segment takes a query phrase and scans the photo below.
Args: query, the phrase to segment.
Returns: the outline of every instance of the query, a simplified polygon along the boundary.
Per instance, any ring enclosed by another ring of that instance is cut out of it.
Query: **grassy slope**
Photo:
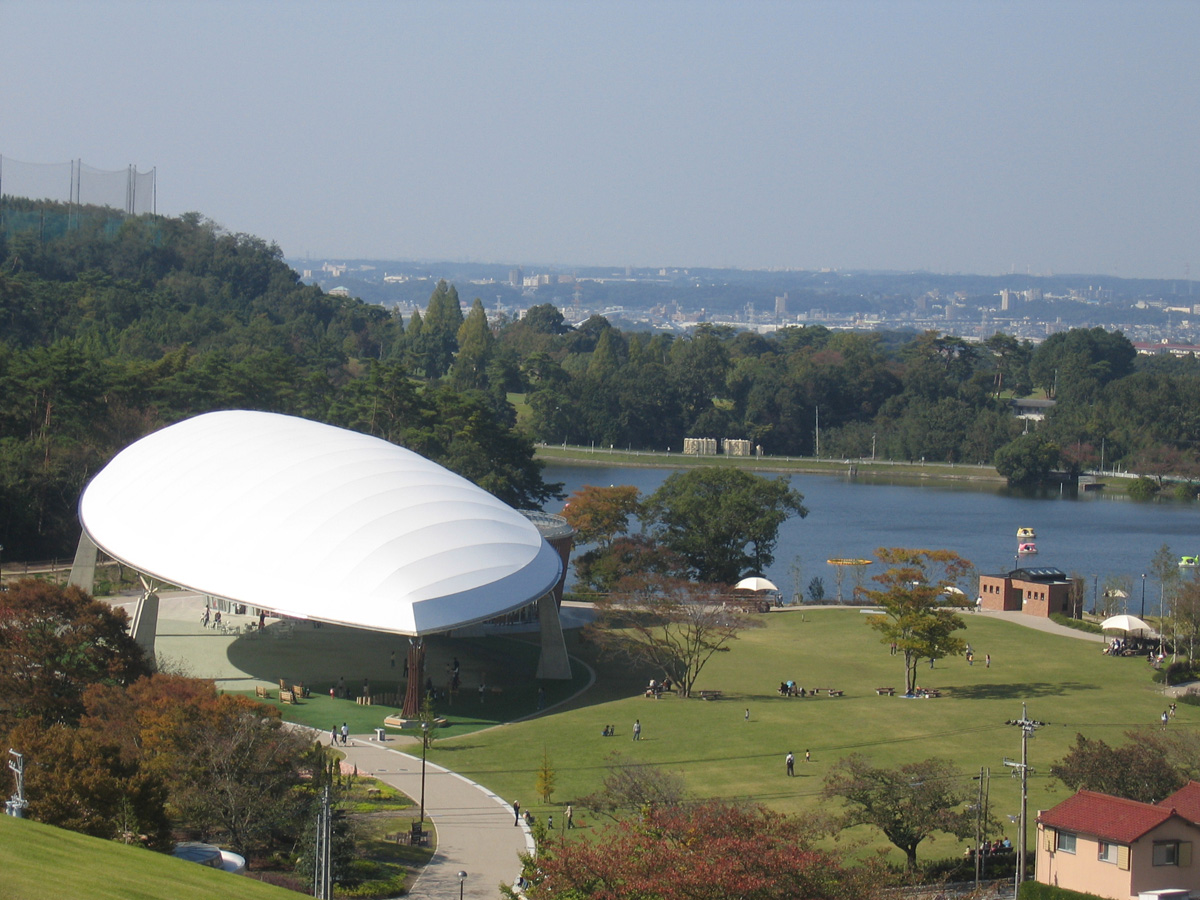
[[[697,685],[726,691],[724,701],[647,700],[637,695],[633,673],[616,663],[608,663],[609,677],[619,677],[629,692],[619,699],[584,698],[580,707],[509,726],[436,743],[430,757],[539,812],[534,786],[543,747],[548,749],[558,777],[554,801],[563,805],[599,787],[609,753],[617,750],[625,759],[654,763],[681,772],[696,795],[755,798],[789,814],[816,810],[822,778],[842,756],[861,751],[880,764],[894,765],[935,755],[952,758],[969,776],[984,766],[992,768],[991,807],[1002,820],[1019,809],[1019,789],[1002,760],[1020,757],[1020,733],[1004,721],[1020,717],[1022,700],[1029,701],[1029,716],[1049,722],[1030,742],[1030,762],[1037,770],[1030,789],[1030,814],[1064,800],[1067,790],[1047,775],[1050,764],[1063,755],[1077,732],[1120,743],[1124,729],[1155,724],[1166,702],[1149,677],[1144,660],[1103,657],[1099,641],[1054,636],[983,616],[966,616],[966,637],[978,655],[974,667],[959,658],[920,668],[917,683],[947,692],[938,700],[916,700],[876,696],[875,687],[903,684],[901,657],[892,657],[856,610],[775,611],[764,617],[765,628],[747,633],[728,653],[716,653]],[[847,692],[843,698],[784,699],[773,692],[788,677],[807,687],[835,687]],[[1172,728],[1197,726],[1200,709],[1182,705]],[[797,778],[786,779],[782,757],[791,749],[798,756]],[[953,847],[944,839],[934,849],[922,844],[921,855],[947,855]],[[635,744],[630,739],[633,718],[643,721],[643,741]],[[616,724],[617,738],[601,738],[603,724]],[[803,750],[812,750],[813,763],[803,764]],[[994,659],[990,669],[983,666],[986,652]]]
[[[60,900],[66,896],[83,900],[224,900],[235,895],[242,900],[287,900],[298,896],[293,892],[156,853],[93,838],[28,821],[0,816],[0,894],[7,900]]]

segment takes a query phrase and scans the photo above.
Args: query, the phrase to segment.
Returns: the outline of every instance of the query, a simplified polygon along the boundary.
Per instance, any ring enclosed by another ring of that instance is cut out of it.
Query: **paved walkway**
[[[214,679],[220,688],[245,689],[259,683],[270,686],[279,672],[287,672],[296,680],[331,681],[343,672],[369,674],[374,681],[396,676],[388,661],[390,650],[407,646],[407,639],[332,626],[314,630],[301,624],[292,639],[274,640],[270,636],[280,625],[272,619],[265,634],[250,641],[200,625],[205,597],[192,591],[164,591],[161,596],[156,646],[162,657],[182,665],[189,674]],[[510,802],[480,785],[433,763],[426,763],[425,812],[436,831],[436,851],[428,864],[416,876],[407,895],[419,900],[455,900],[459,892],[458,871],[468,872],[462,897],[478,900],[496,900],[500,882],[511,884],[520,872],[519,853],[533,850],[532,837],[524,824],[514,828]],[[421,760],[417,738],[393,735],[382,745],[371,735],[353,735],[345,749],[347,761],[360,771],[393,786],[418,802],[421,796]],[[589,618],[590,608],[580,604],[563,604],[564,625],[577,628]],[[258,622],[255,617],[225,614],[225,623],[241,628]],[[131,610],[137,598],[127,596],[107,601]],[[323,743],[329,743],[329,732],[318,733]]]
[[[533,850],[533,839],[524,823],[515,827],[513,813],[509,803],[482,786],[442,767],[426,762],[425,813],[436,829],[436,853],[410,886],[408,896],[416,898],[444,898],[450,900],[458,895],[460,870],[469,873],[464,884],[464,899],[493,900],[499,895],[498,885],[502,882],[510,885],[520,872],[519,853]],[[367,736],[352,736],[349,745],[341,749],[360,773],[376,777],[420,802],[422,758],[382,745]],[[328,744],[327,732],[322,740]]]

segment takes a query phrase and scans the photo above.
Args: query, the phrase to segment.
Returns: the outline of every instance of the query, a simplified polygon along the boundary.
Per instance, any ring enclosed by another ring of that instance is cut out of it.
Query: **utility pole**
[[[319,900],[332,900],[332,816],[330,800],[330,787],[327,783],[323,790],[320,806],[318,810],[315,840],[313,897]]]
[[[1028,774],[1034,770],[1028,765],[1027,748],[1028,740],[1037,728],[1044,726],[1046,722],[1030,720],[1027,715],[1026,703],[1022,703],[1022,717],[1018,720],[1009,720],[1004,724],[1021,727],[1022,737],[1021,761],[1018,763],[1004,757],[1004,765],[1014,769],[1014,778],[1018,775],[1021,779],[1021,801],[1019,821],[1017,872],[1014,882],[1014,900],[1017,898],[1020,886],[1024,882],[1026,875],[1026,844],[1028,785]]]
[[[975,862],[975,889],[979,890],[981,878],[986,874],[983,869],[984,854],[980,851],[986,835],[984,830],[987,826],[988,818],[988,799],[990,791],[990,768],[980,767],[980,773],[976,778],[979,783],[977,794],[976,813],[975,844],[974,852]]]

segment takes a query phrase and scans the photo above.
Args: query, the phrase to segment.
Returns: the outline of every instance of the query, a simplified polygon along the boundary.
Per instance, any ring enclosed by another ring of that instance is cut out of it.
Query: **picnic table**
[[[705,700],[718,700],[722,698],[723,692],[720,690],[701,690],[697,692],[700,699]]]

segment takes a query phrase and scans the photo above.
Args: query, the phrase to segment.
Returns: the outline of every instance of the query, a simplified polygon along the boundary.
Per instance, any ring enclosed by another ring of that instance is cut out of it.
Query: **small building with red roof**
[[[1041,812],[1037,818],[1036,881],[1115,900],[1130,900],[1143,892],[1184,889],[1200,895],[1200,865],[1193,863],[1193,843],[1200,839],[1200,783],[1193,782],[1159,804],[1149,804],[1090,791],[1081,791],[1049,810]]]

